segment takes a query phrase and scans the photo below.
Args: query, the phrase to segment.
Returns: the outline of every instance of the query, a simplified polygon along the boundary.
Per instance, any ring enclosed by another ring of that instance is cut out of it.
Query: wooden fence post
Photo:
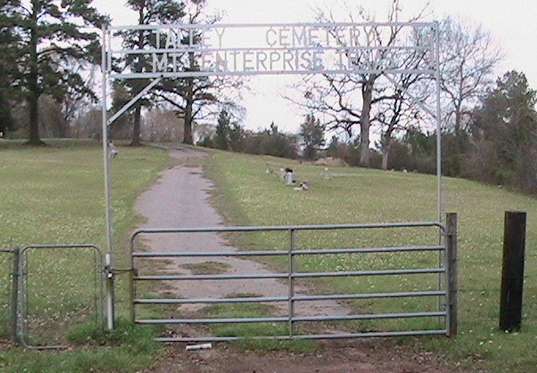
[[[499,325],[501,330],[510,332],[520,330],[522,318],[523,288],[525,255],[526,223],[527,214],[524,212],[515,212],[509,211],[505,213],[503,257],[500,306],[500,320]]]
[[[458,217],[456,213],[448,213],[446,216],[446,246],[447,284],[447,297],[448,317],[447,328],[449,337],[455,337],[458,332],[458,283],[457,279],[458,275],[458,262],[457,258],[458,244]]]

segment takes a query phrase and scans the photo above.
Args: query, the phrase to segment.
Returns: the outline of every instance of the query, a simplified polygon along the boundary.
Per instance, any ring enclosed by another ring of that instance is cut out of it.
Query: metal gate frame
[[[316,225],[294,226],[193,228],[163,229],[141,229],[132,234],[130,244],[131,272],[130,290],[131,316],[132,322],[144,325],[203,324],[264,323],[288,323],[289,334],[284,336],[257,336],[252,339],[272,339],[285,340],[308,339],[332,339],[407,336],[440,335],[454,337],[457,333],[457,214],[447,214],[447,226],[434,222],[379,224]],[[288,251],[233,251],[204,253],[196,252],[134,252],[136,240],[140,235],[194,233],[231,233],[233,232],[288,232],[290,245]],[[241,279],[288,279],[288,297],[258,297],[254,298],[202,299],[189,298],[173,299],[140,299],[136,297],[136,282],[145,281],[220,280],[238,280]],[[295,232],[306,231],[348,230],[415,228],[426,228],[437,227],[443,239],[441,245],[367,248],[295,250]],[[288,257],[288,269],[287,273],[226,275],[138,275],[135,259],[150,258],[227,257],[279,257]],[[446,281],[439,281],[440,286],[437,291],[316,295],[312,296],[296,296],[294,289],[294,279],[338,277],[378,276],[436,274],[440,277],[445,276]],[[384,270],[344,272],[296,272],[294,257],[300,256],[346,254],[397,253],[402,252],[439,252],[442,259],[438,268]],[[157,319],[145,320],[136,318],[136,305],[262,303],[265,302],[288,302],[288,317],[232,318],[221,319]],[[294,316],[294,303],[300,301],[371,299],[404,298],[411,297],[439,297],[439,309],[435,312],[427,312],[401,313],[298,317]],[[294,334],[294,324],[298,322],[306,322],[424,318],[430,317],[444,318],[444,328],[435,330],[389,331],[358,333],[308,334]],[[162,342],[215,342],[239,340],[244,337],[203,337],[181,338],[172,337],[155,339]],[[440,288],[443,282],[445,289]]]
[[[95,264],[96,286],[99,290],[95,292],[95,301],[96,319],[103,318],[103,275],[104,271],[102,250],[97,246],[93,244],[45,244],[41,245],[30,245],[23,248],[15,250],[15,264],[13,292],[12,297],[15,301],[12,307],[12,317],[14,342],[20,343],[25,349],[40,350],[64,349],[68,346],[60,345],[33,345],[27,340],[28,336],[28,281],[27,258],[28,253],[33,250],[43,250],[66,249],[74,250],[87,249],[94,251],[96,263]]]
[[[164,78],[175,78],[179,79],[193,76],[191,72],[178,72],[171,74],[156,74],[151,82],[117,112],[109,118],[108,113],[108,84],[115,79],[146,79],[153,76],[141,74],[113,74],[112,64],[113,60],[112,55],[118,52],[114,47],[111,39],[115,32],[126,30],[150,31],[171,26],[169,25],[129,25],[125,26],[102,26],[102,49],[101,62],[102,82],[101,87],[103,164],[104,178],[104,186],[107,250],[107,267],[112,268],[107,276],[106,295],[107,330],[113,330],[115,321],[114,308],[115,304],[114,295],[114,274],[116,250],[113,246],[112,172],[112,144],[109,135],[114,121],[131,107]],[[417,103],[433,120],[436,125],[436,195],[437,222],[442,222],[443,215],[442,172],[442,146],[441,135],[442,115],[440,78],[441,74],[440,53],[440,22],[417,22],[359,22],[350,24],[357,27],[393,27],[430,28],[432,33],[432,44],[430,45],[434,69],[420,72],[430,75],[435,84],[435,108],[431,109],[410,94],[409,98]],[[195,25],[181,24],[182,28],[188,29],[226,27],[234,28],[249,27],[274,27],[303,26],[326,27],[330,28],[349,23],[328,22],[330,23],[297,23],[257,24],[203,24]],[[143,53],[143,50],[125,50],[119,52],[129,54]],[[215,75],[207,72],[198,72],[193,75],[204,77]],[[274,71],[263,75],[277,75],[283,72]],[[240,75],[257,75],[261,72],[255,72],[251,74],[237,74]],[[317,74],[323,71],[312,71],[311,74]],[[370,72],[380,72],[376,70],[365,69]],[[342,72],[350,75],[353,71]],[[317,50],[321,47],[310,47]],[[374,48],[369,45],[365,48]],[[388,46],[387,49],[396,48]]]

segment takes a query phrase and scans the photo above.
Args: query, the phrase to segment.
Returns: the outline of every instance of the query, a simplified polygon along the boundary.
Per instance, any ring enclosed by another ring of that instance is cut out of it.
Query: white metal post
[[[442,147],[441,124],[442,120],[441,113],[441,85],[440,81],[441,77],[440,68],[440,25],[437,20],[434,24],[434,48],[436,91],[436,130],[437,134],[436,138],[437,148],[437,210],[437,221],[441,224],[443,220],[442,191]],[[442,273],[439,273],[438,278],[438,290],[441,290],[443,286],[443,278]],[[438,261],[440,267],[444,261],[445,252],[440,251]],[[442,232],[440,232],[439,238],[439,242],[442,246],[446,238]],[[442,301],[439,297],[438,302],[439,311],[442,307]],[[445,300],[447,305],[448,300],[446,296]]]
[[[440,26],[439,22],[435,22],[435,58],[436,102],[436,117],[437,139],[437,214],[438,222],[442,222],[443,218],[442,193],[442,154],[441,131],[441,123],[442,119],[441,106],[441,86],[440,81],[441,77],[440,70]]]
[[[107,55],[107,29],[103,26],[102,33],[102,102],[102,135],[105,191],[106,218],[107,253],[105,271],[105,284],[106,291],[105,308],[107,324],[107,330],[114,330],[114,282],[112,269],[113,267],[113,239],[111,193],[111,177],[110,173],[111,169],[110,147],[109,145],[107,115],[107,92],[108,78]]]

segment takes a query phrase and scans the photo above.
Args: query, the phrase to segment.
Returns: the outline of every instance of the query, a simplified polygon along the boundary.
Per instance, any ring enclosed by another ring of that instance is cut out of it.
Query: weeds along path
[[[223,219],[210,203],[210,192],[214,185],[203,175],[200,163],[208,154],[189,148],[177,150],[171,150],[171,155],[179,164],[164,171],[157,183],[139,197],[136,207],[138,212],[146,219],[141,228],[171,228],[216,227],[225,225]],[[159,288],[160,292],[168,298],[221,298],[245,295],[268,296],[288,296],[287,282],[274,279],[258,280],[192,281],[164,281]],[[250,273],[267,274],[272,272],[262,264],[255,261],[236,258],[217,258],[184,258],[168,260],[157,269],[145,268],[151,273],[180,274],[246,274]],[[146,236],[143,242],[147,250],[156,252],[173,251],[205,252],[224,251],[234,251],[224,237],[215,233],[208,234],[187,234]],[[345,306],[333,301],[297,303],[295,307],[296,315],[305,316],[334,314],[344,315],[350,312]],[[182,315],[196,316],[204,304],[183,305],[174,310],[166,309],[166,312],[177,312],[166,316],[175,317]],[[287,302],[273,303],[273,314],[282,315],[287,314]],[[305,294],[307,289],[296,287],[297,294]]]

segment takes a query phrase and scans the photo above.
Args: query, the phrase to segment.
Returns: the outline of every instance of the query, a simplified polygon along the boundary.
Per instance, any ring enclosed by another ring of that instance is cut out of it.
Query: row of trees
[[[224,110],[219,113],[218,122],[214,134],[209,134],[199,141],[198,145],[220,149],[259,155],[270,155],[278,157],[289,158],[294,159],[298,157],[299,145],[297,136],[283,133],[279,129],[273,122],[268,128],[258,131],[245,130],[238,122],[232,120],[228,112]]]
[[[326,129],[319,119],[312,114],[307,114],[298,134],[294,135],[281,132],[278,127],[272,122],[268,128],[258,131],[245,130],[237,121],[233,121],[227,111],[224,110],[220,112],[214,134],[208,134],[197,143],[202,146],[237,152],[243,152],[251,154],[268,155],[294,159],[298,157],[308,160],[315,160],[324,153]]]
[[[530,88],[525,74],[515,71],[510,71],[497,79],[495,84],[488,89],[475,105],[466,112],[466,120],[460,129],[447,128],[442,132],[444,173],[449,176],[468,178],[497,185],[504,185],[531,193],[537,192],[537,112],[537,90]],[[403,134],[394,138],[390,147],[388,164],[383,163],[382,147],[379,143],[377,149],[369,149],[370,167],[421,172],[434,174],[436,170],[436,133],[416,126],[407,127]],[[324,154],[342,159],[352,166],[360,166],[360,140],[343,141],[337,136],[333,136]]]
[[[60,107],[66,122],[75,122],[76,116],[84,115],[97,98],[94,92],[94,71],[101,61],[100,40],[100,27],[110,23],[110,18],[98,13],[90,0],[33,0],[25,2],[18,0],[5,0],[0,3],[0,43],[3,53],[0,64],[0,132],[4,133],[15,128],[13,111],[23,106],[28,115],[28,139],[31,145],[42,145],[40,133],[40,105],[42,96],[52,100]],[[237,112],[234,96],[241,88],[240,82],[230,79],[206,78],[190,78],[164,81],[152,90],[152,94],[137,103],[128,114],[132,129],[132,145],[139,145],[143,109],[157,105],[169,108],[180,118],[180,123],[184,123],[183,142],[193,143],[193,123],[216,115],[223,105],[231,112]],[[128,0],[125,5],[137,13],[139,25],[177,22],[193,24],[218,22],[219,17],[208,14],[205,0]],[[113,87],[113,101],[112,110],[116,110],[135,96],[148,84],[147,80],[140,79],[115,83]],[[155,37],[145,31],[127,31],[114,36],[120,37],[125,48],[143,48],[156,43]],[[151,62],[147,55],[131,55],[113,63],[118,71],[144,72],[149,70]],[[199,56],[188,52],[180,61],[185,71],[199,71]],[[200,30],[193,37],[194,44],[201,43],[203,36]],[[186,36],[184,43],[190,42]]]

